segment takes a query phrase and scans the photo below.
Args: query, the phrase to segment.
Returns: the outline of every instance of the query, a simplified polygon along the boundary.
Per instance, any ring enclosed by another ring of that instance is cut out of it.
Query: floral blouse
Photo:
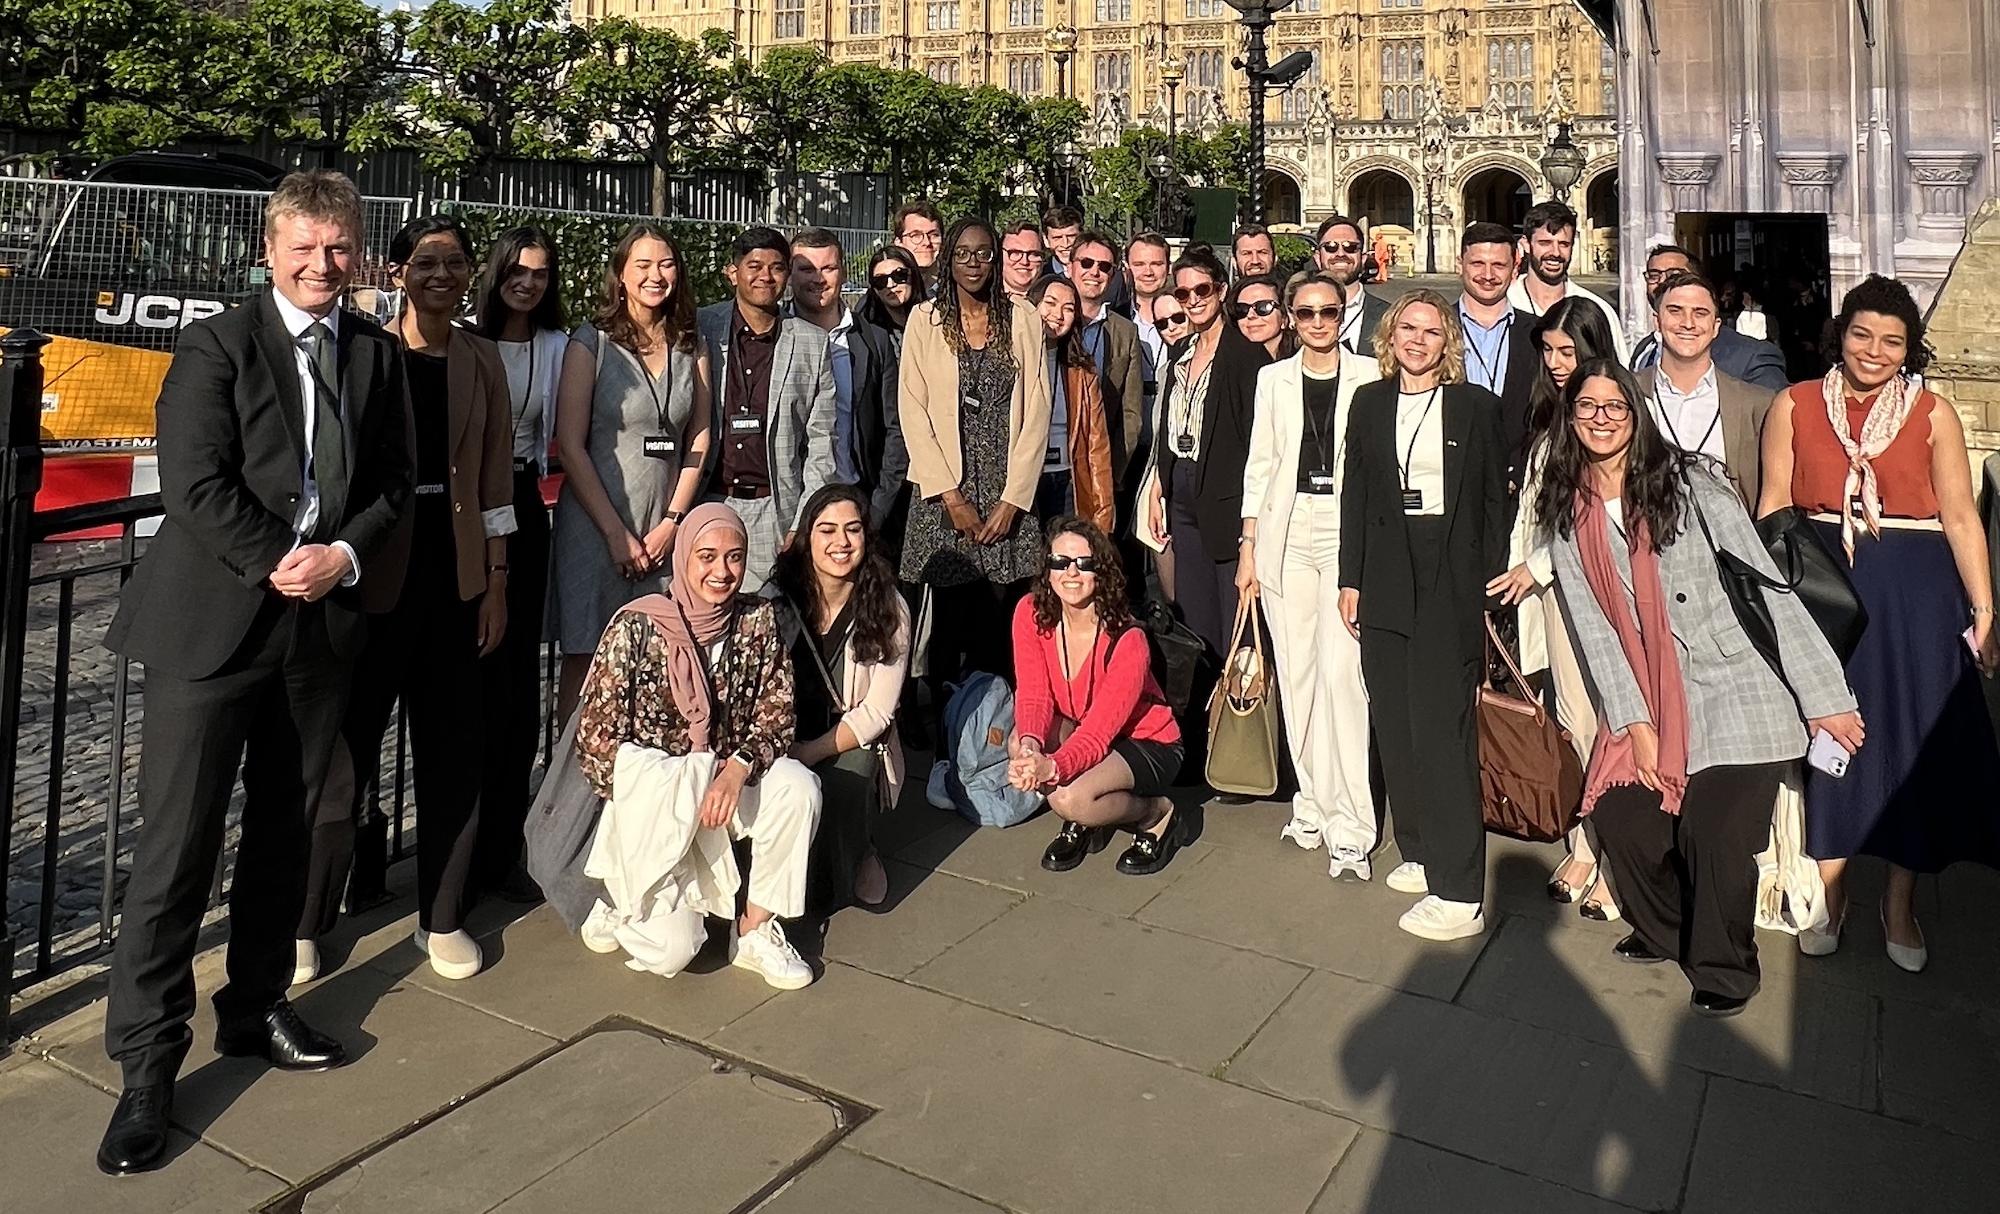
[[[691,741],[687,724],[674,703],[666,678],[667,646],[655,623],[639,612],[624,612],[615,618],[600,641],[582,691],[576,746],[581,769],[598,795],[609,797],[618,747],[625,741],[677,755],[689,753]],[[717,709],[711,733],[712,751],[725,758],[741,751],[750,761],[749,781],[757,781],[776,759],[786,754],[794,742],[794,675],[771,601],[741,597],[732,632],[721,645],[720,657],[708,656]],[[633,706],[628,720],[628,689],[636,682]]]

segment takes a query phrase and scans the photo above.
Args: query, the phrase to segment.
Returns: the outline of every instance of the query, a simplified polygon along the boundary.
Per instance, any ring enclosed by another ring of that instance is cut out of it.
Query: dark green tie
[[[306,331],[314,389],[315,427],[312,455],[312,477],[319,490],[320,510],[314,532],[331,535],[338,527],[337,510],[329,508],[344,499],[348,475],[346,449],[341,417],[336,343],[328,326],[316,320]]]

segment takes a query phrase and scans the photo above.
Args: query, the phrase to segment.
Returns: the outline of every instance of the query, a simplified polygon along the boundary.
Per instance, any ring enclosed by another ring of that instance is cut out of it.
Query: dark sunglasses
[[[1321,251],[1328,254],[1337,254],[1342,253],[1351,255],[1360,253],[1363,247],[1361,241],[1324,241],[1319,246]]]
[[[1277,300],[1259,300],[1254,302],[1246,302],[1238,301],[1230,306],[1230,315],[1237,320],[1246,319],[1253,315],[1266,318],[1276,312],[1280,305]]]
[[[1088,257],[1078,255],[1072,259],[1072,263],[1077,269],[1108,272],[1116,268],[1115,261]]]
[[[1202,282],[1191,288],[1176,288],[1172,293],[1174,298],[1185,306],[1195,300],[1205,300],[1217,294],[1218,288],[1214,282]]]
[[[907,285],[910,281],[910,272],[904,268],[898,268],[887,272],[870,276],[870,282],[872,287],[876,289],[886,289],[893,286]]]
[[[1078,557],[1051,553],[1046,560],[1047,569],[1051,572],[1063,572],[1074,566],[1080,574],[1093,574],[1098,571],[1100,563],[1098,559],[1090,556]]]
[[[1303,324],[1321,321],[1332,323],[1340,323],[1344,310],[1341,304],[1317,307],[1305,306],[1294,306],[1291,310],[1291,314],[1296,324]]]
[[[1189,318],[1185,312],[1156,316],[1155,324],[1156,328],[1160,328],[1189,323]]]

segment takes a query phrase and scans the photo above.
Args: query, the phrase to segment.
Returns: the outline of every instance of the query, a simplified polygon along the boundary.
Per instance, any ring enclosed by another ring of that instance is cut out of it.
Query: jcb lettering
[[[135,326],[156,329],[179,328],[225,311],[225,304],[219,300],[196,298],[183,299],[164,295],[134,295],[127,293],[99,292],[94,317],[98,324],[113,327]]]

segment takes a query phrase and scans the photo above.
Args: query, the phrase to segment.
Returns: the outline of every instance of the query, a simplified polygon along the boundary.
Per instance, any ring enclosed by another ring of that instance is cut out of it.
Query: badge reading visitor
[[[667,434],[652,434],[642,437],[642,452],[645,457],[659,459],[675,459],[678,453],[678,444],[675,436]]]
[[[1402,493],[1403,509],[1406,514],[1421,513],[1424,508],[1423,492],[1419,489],[1405,489]]]
[[[1323,470],[1313,470],[1308,473],[1308,488],[1310,492],[1317,494],[1331,494],[1334,490],[1334,477],[1331,471]]]

